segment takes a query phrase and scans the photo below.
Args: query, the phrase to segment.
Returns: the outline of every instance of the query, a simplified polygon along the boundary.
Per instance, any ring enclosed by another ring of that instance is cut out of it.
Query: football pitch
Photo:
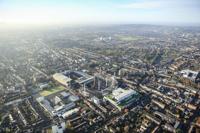
[[[46,96],[56,93],[65,89],[63,86],[56,86],[58,87],[54,87],[46,90],[41,91],[40,94],[42,96]]]

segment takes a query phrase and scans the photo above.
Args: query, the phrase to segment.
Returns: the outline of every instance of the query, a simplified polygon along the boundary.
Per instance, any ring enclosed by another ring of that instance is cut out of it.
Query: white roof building
[[[63,133],[65,129],[65,123],[64,122],[59,125],[56,125],[52,126],[52,133]]]
[[[108,101],[120,110],[131,105],[132,103],[136,102],[139,98],[139,94],[135,91],[131,89],[125,89],[120,88],[113,90],[112,93],[105,96],[104,95],[104,99]]]
[[[132,89],[126,90],[121,88],[117,88],[119,89],[113,90],[112,94],[115,99],[115,101],[116,99],[118,103],[119,102],[130,96],[137,93],[135,92],[137,91],[131,90]]]
[[[64,91],[65,92],[62,92],[60,93],[63,98],[65,98],[71,95],[69,94],[71,93],[68,93]]]
[[[193,81],[195,81],[199,73],[199,72],[194,71],[187,69],[185,70],[183,70],[180,72],[184,78],[187,78]]]
[[[80,108],[76,108],[72,109],[66,112],[61,116],[64,118],[66,118],[78,112]]]
[[[61,73],[57,73],[53,75],[53,79],[62,84],[66,86],[68,86],[68,84],[71,80],[72,79],[68,77]]]
[[[100,103],[100,102],[99,98],[98,98],[94,96],[94,97],[91,98],[91,99],[95,104],[99,105]]]
[[[58,96],[55,96],[54,100],[55,104],[57,104],[62,101]]]
[[[57,105],[53,107],[51,105],[49,101],[43,97],[39,97],[38,99],[37,97],[37,101],[40,103],[40,107],[41,106],[48,112],[49,112],[52,117],[58,115],[58,116],[61,115],[66,111],[71,109],[75,107],[77,105],[73,102],[71,102],[67,104],[63,104],[61,101],[61,105]]]
[[[70,101],[75,102],[79,100],[79,97],[74,95],[70,95],[69,98]]]

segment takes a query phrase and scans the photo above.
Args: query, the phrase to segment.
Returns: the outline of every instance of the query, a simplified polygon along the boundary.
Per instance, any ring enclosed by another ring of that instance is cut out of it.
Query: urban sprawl
[[[0,132],[17,133],[30,133],[32,132],[41,133],[112,133],[196,133],[200,132],[200,27],[194,27],[158,26],[148,25],[113,25],[115,26],[83,27],[67,27],[35,29],[18,29],[2,32],[2,36],[0,36]]]

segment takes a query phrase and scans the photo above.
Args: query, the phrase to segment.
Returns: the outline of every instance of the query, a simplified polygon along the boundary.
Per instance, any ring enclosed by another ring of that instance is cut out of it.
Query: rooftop
[[[195,80],[197,77],[199,72],[194,71],[187,69],[186,70],[182,70],[180,73],[184,76],[182,77],[193,79],[191,80]]]
[[[71,78],[68,77],[61,73],[55,73],[53,76],[53,78],[62,84],[66,85],[67,83],[71,81]]]
[[[119,101],[125,98],[126,97],[130,96],[131,95],[136,94],[136,91],[129,89],[125,90],[127,89],[117,88],[119,89],[113,90],[112,94],[114,98],[118,101]]]

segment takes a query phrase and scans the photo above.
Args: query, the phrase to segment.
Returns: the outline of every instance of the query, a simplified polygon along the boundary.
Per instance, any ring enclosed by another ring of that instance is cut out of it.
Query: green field
[[[42,96],[46,96],[56,93],[65,89],[63,86],[59,86],[45,90],[41,91],[40,94]]]
[[[135,41],[139,39],[141,39],[141,37],[137,36],[128,36],[118,35],[120,36],[116,36],[122,41]]]

